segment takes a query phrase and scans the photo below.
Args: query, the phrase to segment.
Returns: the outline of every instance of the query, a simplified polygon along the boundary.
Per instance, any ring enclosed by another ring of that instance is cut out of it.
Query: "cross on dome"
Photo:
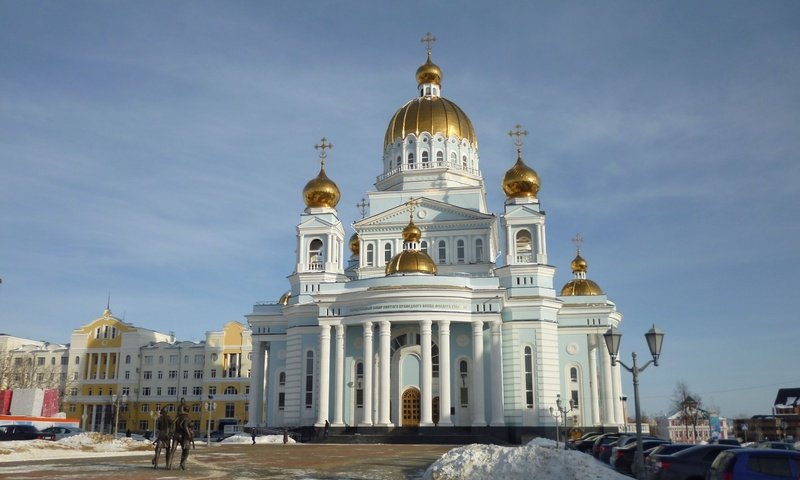
[[[528,136],[528,130],[521,130],[521,124],[515,124],[515,130],[507,132],[509,136],[515,136],[516,138],[514,142],[517,148],[518,156],[522,157],[521,156],[521,148],[523,144],[521,138],[523,136]]]
[[[418,199],[412,199],[405,203],[409,206],[410,210],[410,218],[412,222],[413,220],[413,215],[414,207],[419,205],[420,203]]]
[[[580,254],[581,243],[582,244],[584,240],[582,236],[579,233],[575,235],[575,236],[571,241],[576,244],[577,253]]]
[[[431,32],[427,32],[425,36],[421,38],[421,43],[425,43],[427,55],[430,57],[432,49],[431,44],[436,41],[436,37],[432,36]]]
[[[314,148],[321,151],[319,156],[321,160],[321,166],[324,167],[327,154],[326,153],[326,149],[334,148],[332,144],[328,143],[328,140],[323,136],[320,143],[315,145]]]
[[[365,217],[366,212],[366,208],[370,206],[369,202],[368,202],[362,197],[360,202],[355,205],[360,211],[362,219]]]

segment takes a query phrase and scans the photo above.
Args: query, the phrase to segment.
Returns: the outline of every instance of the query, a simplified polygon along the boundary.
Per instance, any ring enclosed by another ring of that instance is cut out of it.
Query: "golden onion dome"
[[[401,107],[391,118],[385,134],[384,143],[384,148],[397,139],[402,139],[411,134],[418,136],[423,132],[432,134],[440,133],[446,138],[454,136],[460,139],[465,139],[472,145],[477,145],[477,139],[473,125],[467,115],[455,103],[440,96],[421,96],[411,100]]]
[[[603,293],[601,289],[594,281],[583,278],[575,278],[563,286],[560,296],[587,296],[602,295]]]
[[[513,167],[506,172],[502,182],[502,187],[507,197],[511,198],[528,197],[536,198],[540,187],[540,180],[538,174],[524,163],[519,154],[517,160]]]
[[[427,84],[432,84],[441,85],[442,71],[436,64],[432,63],[430,53],[428,53],[427,61],[416,70],[416,77],[418,85]]]
[[[359,255],[360,249],[360,241],[357,233],[353,233],[348,242],[350,251],[351,251],[352,255],[356,256]]]
[[[419,273],[436,275],[437,271],[436,265],[429,255],[421,251],[411,250],[404,250],[393,257],[386,266],[385,271],[386,275],[410,273]]]
[[[588,262],[579,255],[578,253],[571,263],[571,268],[573,273],[582,272],[586,272],[588,267]]]
[[[419,228],[413,223],[413,219],[411,219],[408,225],[403,229],[402,233],[404,241],[408,243],[418,243],[421,237],[421,232]]]
[[[340,192],[338,186],[326,176],[323,166],[321,168],[318,176],[308,182],[303,190],[303,197],[307,207],[320,207],[335,208],[340,198]]]

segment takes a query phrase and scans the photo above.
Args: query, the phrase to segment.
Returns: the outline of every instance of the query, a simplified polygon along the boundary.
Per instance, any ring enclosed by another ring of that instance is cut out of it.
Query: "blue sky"
[[[443,95],[459,104],[475,124],[490,206],[502,211],[501,177],[516,158],[509,132],[517,122],[529,131],[523,157],[542,177],[540,199],[548,215],[549,260],[558,267],[557,287],[569,280],[574,234],[581,232],[590,273],[624,314],[623,359],[633,350],[646,357],[643,333],[654,323],[667,333],[661,366],[641,375],[642,405],[647,413],[663,412],[679,379],[725,415],[768,413],[778,387],[798,387],[798,313],[794,301],[798,255],[800,188],[800,5],[796,2],[477,2],[473,5],[440,2],[163,2],[3,1],[0,6],[0,324],[2,333],[67,343],[71,330],[101,315],[110,290],[112,312],[139,326],[175,332],[180,339],[198,339],[232,319],[242,321],[254,302],[277,299],[287,288],[293,265],[294,229],[303,208],[301,189],[319,168],[314,145],[324,135],[333,143],[327,170],[344,194],[338,210],[346,225],[360,216],[355,205],[381,173],[382,137],[391,114],[415,94],[414,70],[425,60],[421,37],[429,30],[437,37],[432,58],[444,70]],[[632,397],[630,375],[623,373],[624,390]]]

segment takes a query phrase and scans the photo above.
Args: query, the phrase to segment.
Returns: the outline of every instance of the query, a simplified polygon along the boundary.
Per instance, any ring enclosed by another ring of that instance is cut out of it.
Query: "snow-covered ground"
[[[577,451],[557,449],[554,440],[536,439],[526,445],[517,447],[508,447],[475,444],[453,449],[444,455],[426,470],[424,480],[496,479],[501,478],[505,480],[524,479],[555,480],[629,480],[629,477],[619,474],[588,455]]]
[[[151,441],[123,437],[116,439],[109,435],[89,432],[54,441],[41,440],[0,442],[0,463],[34,460],[72,458],[101,457],[106,456],[110,453],[124,455],[152,455],[154,450]],[[252,438],[248,435],[240,434],[228,438],[220,442],[211,443],[212,447],[222,444],[252,443]],[[280,435],[256,436],[256,443],[282,443],[284,438]],[[205,442],[198,438],[196,442],[197,447],[205,446]],[[288,443],[296,443],[290,437]]]

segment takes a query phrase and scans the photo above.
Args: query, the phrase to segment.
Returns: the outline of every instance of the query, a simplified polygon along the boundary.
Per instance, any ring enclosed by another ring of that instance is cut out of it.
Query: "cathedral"
[[[275,303],[257,303],[246,317],[252,331],[252,366],[248,425],[274,427],[318,426],[387,428],[400,427],[455,427],[552,428],[557,421],[553,414],[557,399],[573,408],[566,415],[567,427],[618,427],[626,423],[619,365],[612,366],[602,335],[610,326],[619,326],[622,316],[598,285],[587,277],[587,264],[579,249],[571,265],[574,278],[559,290],[554,287],[555,266],[548,262],[545,215],[538,196],[541,177],[523,160],[521,126],[510,132],[518,151],[500,184],[506,198],[499,216],[488,210],[476,135],[471,119],[456,103],[442,96],[442,70],[431,59],[431,35],[425,36],[427,59],[416,71],[416,95],[390,116],[383,143],[382,168],[373,187],[359,205],[363,216],[351,225],[354,232],[349,237],[336,208],[340,198],[339,187],[324,171],[330,145],[324,137],[318,146],[321,170],[302,190],[305,206],[296,228],[296,265],[289,277],[290,289]]]

